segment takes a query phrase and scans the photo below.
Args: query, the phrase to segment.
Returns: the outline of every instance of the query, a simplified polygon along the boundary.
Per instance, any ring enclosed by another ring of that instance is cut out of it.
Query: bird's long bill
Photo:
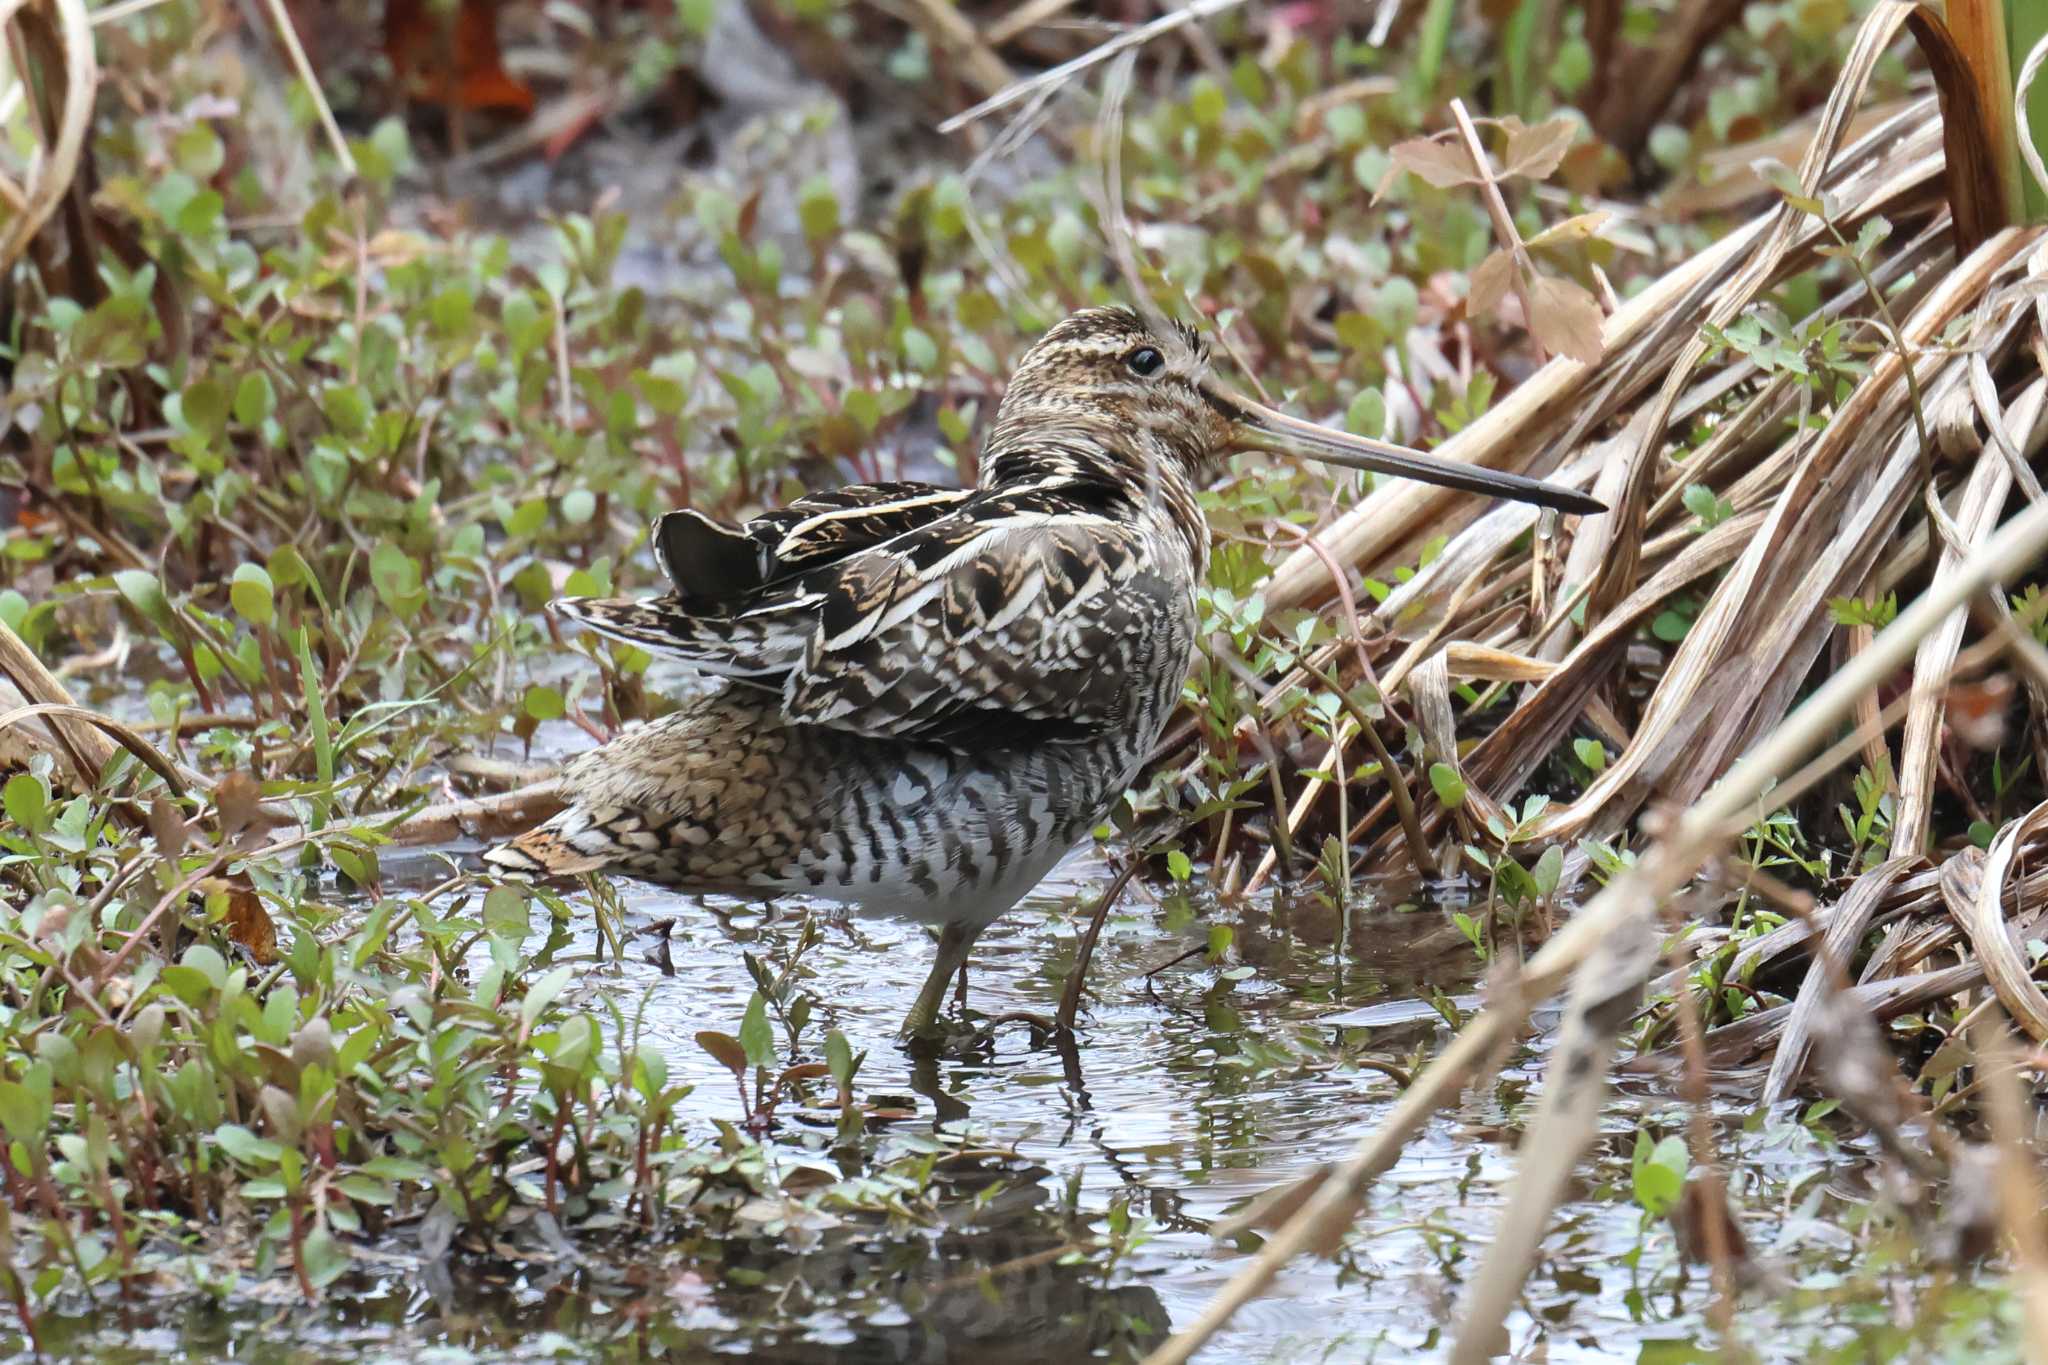
[[[1286,414],[1231,393],[1209,389],[1209,400],[1259,442],[1288,448],[1322,462],[1417,480],[1427,483],[1582,514],[1600,514],[1608,510],[1604,504],[1577,491],[1519,475],[1442,459],[1399,445],[1336,431]]]

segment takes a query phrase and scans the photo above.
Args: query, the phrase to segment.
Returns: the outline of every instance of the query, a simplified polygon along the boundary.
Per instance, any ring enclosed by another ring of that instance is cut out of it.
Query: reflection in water
[[[1063,1264],[1085,1222],[1050,1209],[1049,1168],[1011,1165],[952,1171],[949,1181],[953,1214],[932,1239],[838,1239],[793,1258],[781,1244],[763,1244],[756,1255],[729,1259],[728,1265],[761,1273],[761,1287],[731,1304],[736,1317],[757,1317],[771,1307],[790,1324],[750,1337],[750,1358],[797,1363],[971,1360],[991,1364],[1081,1360],[1099,1353],[1112,1360],[1141,1354],[1169,1325],[1159,1295],[1142,1284],[1105,1285],[1101,1269],[1085,1260]]]
[[[1141,1284],[1106,1284],[1098,1267],[1061,1263],[1080,1226],[1048,1206],[1044,1167],[955,1172],[957,1216],[928,1236],[844,1226],[796,1254],[779,1239],[720,1242],[715,1263],[615,1266],[509,1278],[474,1263],[449,1274],[357,1276],[337,1284],[317,1314],[291,1303],[184,1307],[139,1329],[106,1313],[48,1314],[42,1320],[43,1341],[52,1355],[116,1362],[231,1358],[255,1363],[400,1358],[400,1346],[430,1342],[492,1359],[554,1359],[569,1343],[609,1348],[607,1357],[697,1360],[734,1356],[789,1365],[855,1365],[972,1360],[980,1365],[1136,1358],[1168,1330],[1167,1312],[1157,1293]]]

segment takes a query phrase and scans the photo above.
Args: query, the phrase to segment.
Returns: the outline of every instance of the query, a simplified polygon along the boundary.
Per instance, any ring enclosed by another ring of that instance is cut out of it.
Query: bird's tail
[[[485,852],[482,861],[502,872],[538,878],[572,876],[603,869],[607,859],[581,851],[572,845],[566,835],[566,823],[578,813],[573,807],[549,821]]]

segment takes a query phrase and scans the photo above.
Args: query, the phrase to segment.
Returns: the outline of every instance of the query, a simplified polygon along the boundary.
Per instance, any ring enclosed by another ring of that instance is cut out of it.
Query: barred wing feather
[[[931,499],[907,510],[901,500],[833,519],[831,507],[786,524],[784,537],[810,519],[803,546],[813,566],[732,592],[700,592],[642,602],[567,600],[558,609],[607,634],[693,663],[708,672],[780,690],[788,718],[874,737],[889,736],[966,747],[1087,737],[1121,721],[1131,701],[1129,641],[1155,637],[1150,627],[1174,609],[1174,582],[1157,571],[1142,529],[1078,499],[1040,493],[967,493]],[[921,513],[929,519],[879,539],[874,530]],[[833,558],[818,548],[820,525],[845,548]]]

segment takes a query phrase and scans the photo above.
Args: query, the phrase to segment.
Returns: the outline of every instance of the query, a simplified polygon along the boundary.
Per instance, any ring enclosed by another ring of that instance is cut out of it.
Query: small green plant
[[[1850,845],[1848,864],[1851,869],[1862,872],[1889,857],[1891,825],[1896,805],[1896,785],[1888,760],[1875,772],[1868,765],[1860,767],[1851,784],[1855,808],[1839,804],[1837,810]]]
[[[1865,626],[1875,629],[1883,629],[1896,618],[1898,609],[1897,592],[1892,592],[1879,599],[1868,601],[1862,599],[1846,598],[1831,599],[1828,604],[1831,615],[1837,624],[1847,626]]]

